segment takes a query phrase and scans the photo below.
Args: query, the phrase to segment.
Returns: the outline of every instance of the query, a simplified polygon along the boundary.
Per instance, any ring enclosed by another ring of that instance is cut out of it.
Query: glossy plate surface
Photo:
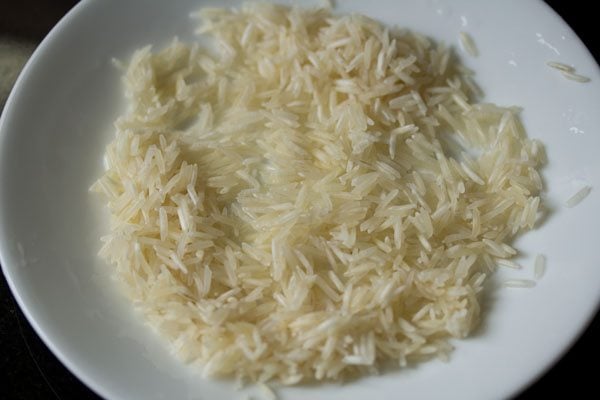
[[[105,227],[100,217],[101,201],[88,193],[89,186],[101,174],[103,149],[113,135],[112,123],[123,107],[119,72],[111,64],[112,57],[126,60],[133,50],[148,44],[165,45],[175,35],[185,41],[193,40],[194,25],[188,14],[204,5],[234,5],[240,2],[189,0],[87,0],[79,4],[61,21],[38,48],[21,75],[7,103],[0,125],[0,252],[3,269],[18,302],[40,336],[66,366],[95,391],[108,399],[197,399],[242,398],[245,393],[257,395],[256,387],[236,392],[230,382],[204,380],[169,355],[159,340],[139,320],[101,272],[108,269],[96,256]],[[600,199],[595,188],[577,208],[564,208],[564,201],[586,184],[600,189],[600,134],[600,72],[596,63],[569,27],[541,1],[482,2],[478,1],[392,0],[374,1],[340,0],[336,12],[358,11],[389,24],[407,27],[456,46],[465,63],[476,71],[476,80],[486,92],[485,101],[523,107],[522,119],[530,137],[541,139],[546,144],[549,163],[542,172],[548,189],[544,197],[551,213],[539,228],[516,241],[525,270],[502,274],[494,279],[533,277],[533,259],[538,252],[547,256],[547,273],[534,289],[489,290],[482,327],[470,338],[458,343],[449,363],[434,361],[410,369],[362,379],[345,385],[328,384],[278,390],[282,399],[449,398],[475,399],[504,398],[522,389],[554,362],[578,335],[596,310],[600,297],[600,254],[595,243],[600,222]],[[578,72],[592,79],[584,84],[567,80],[545,64],[548,60],[573,64]],[[470,59],[458,47],[458,33],[466,30],[475,40],[481,56]]]

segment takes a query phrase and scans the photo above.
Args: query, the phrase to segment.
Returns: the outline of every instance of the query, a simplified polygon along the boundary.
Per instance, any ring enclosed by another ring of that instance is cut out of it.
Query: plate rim
[[[26,319],[43,342],[64,366],[74,375],[89,388],[98,395],[105,398],[113,398],[114,393],[108,388],[98,383],[92,374],[73,360],[58,346],[34,317],[18,286],[15,282],[13,271],[17,262],[9,254],[5,232],[8,232],[2,219],[4,210],[0,215],[0,264],[10,290]],[[30,78],[32,67],[36,65],[50,43],[85,9],[99,0],[82,0],[67,12],[42,40],[26,63],[19,75],[7,99],[0,118],[0,155],[5,151],[5,144],[10,134],[6,126],[13,113],[14,104],[19,94],[21,86]],[[600,310],[600,300],[597,300],[592,312],[585,316],[586,322],[577,328],[577,333],[569,338],[567,345],[553,355],[550,361],[519,385],[513,385],[505,394],[512,396],[517,396],[546,374],[553,367],[568,353],[590,326],[596,315]],[[566,21],[548,4],[542,0],[536,0],[535,5],[543,7],[559,23],[565,26],[572,33],[574,40],[580,43],[588,58],[592,60],[596,68],[600,71],[600,67],[591,51]]]

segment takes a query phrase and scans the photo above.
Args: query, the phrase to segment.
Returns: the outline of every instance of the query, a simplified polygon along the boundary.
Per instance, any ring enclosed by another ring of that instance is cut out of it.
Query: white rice
[[[556,69],[563,72],[573,72],[576,70],[571,66],[563,63],[551,61],[548,61],[546,64],[552,68]]]
[[[511,258],[517,253],[508,243],[517,234],[535,227],[542,183],[537,169],[544,160],[540,142],[527,139],[514,108],[473,103],[475,87],[469,72],[449,56],[451,50],[416,33],[391,31],[364,16],[333,16],[328,9],[305,9],[250,3],[239,10],[212,8],[195,13],[202,23],[200,31],[219,42],[220,54],[175,40],[160,51],[148,47],[134,52],[123,78],[129,111],[116,121],[116,137],[106,150],[107,171],[92,188],[106,196],[112,220],[100,254],[112,263],[119,283],[153,328],[166,338],[179,358],[202,365],[207,376],[234,376],[247,382],[277,382],[288,385],[311,380],[335,380],[373,372],[389,361],[403,366],[435,356],[446,360],[452,347],[448,340],[468,336],[480,318],[479,296],[488,275],[498,264],[518,268]],[[512,281],[512,286],[531,286],[530,281]]]
[[[571,80],[578,82],[584,83],[590,81],[590,78],[582,75],[580,75],[574,72],[568,71],[561,71],[562,75],[568,79]]]
[[[261,392],[264,396],[264,400],[277,400],[277,397],[274,391],[267,385],[263,383],[258,383],[258,386]]]
[[[509,288],[531,288],[535,286],[536,285],[535,281],[531,280],[523,279],[513,279],[511,280],[507,280],[503,282],[503,286]]]
[[[592,188],[588,185],[586,185],[570,197],[565,203],[566,207],[570,208],[574,207],[584,200],[591,192]]]
[[[534,268],[534,277],[536,281],[541,279],[544,276],[546,268],[546,259],[544,255],[540,254],[538,254],[535,259]]]
[[[478,55],[478,51],[474,41],[472,37],[467,33],[463,31],[462,30],[459,34],[459,39],[462,47],[464,51],[466,51],[469,55],[473,57],[477,57]]]
[[[522,266],[511,260],[505,259],[498,259],[497,261],[498,265],[514,269],[520,269],[523,267]]]
[[[553,61],[548,61],[546,64],[550,67],[557,70],[561,72],[564,77],[571,80],[584,83],[590,81],[590,78],[582,75],[577,74],[574,67],[570,65],[559,62]]]

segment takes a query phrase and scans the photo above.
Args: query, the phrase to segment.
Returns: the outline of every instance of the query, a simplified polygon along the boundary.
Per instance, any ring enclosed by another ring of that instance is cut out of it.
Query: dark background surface
[[[88,389],[61,364],[40,340],[16,304],[3,275],[0,275],[0,383],[0,399],[99,399],[96,395]],[[517,397],[526,399],[561,393],[566,390],[567,398],[600,398],[600,388],[597,383],[598,377],[597,361],[600,354],[598,340],[600,336],[600,318],[598,314],[583,335],[562,359],[533,385]],[[0,4],[0,35],[8,35],[38,44],[52,27],[77,1],[73,0],[25,0],[13,2],[2,0]],[[600,37],[597,33],[597,18],[589,3],[578,1],[547,0],[548,4],[567,21],[599,61],[600,55]]]

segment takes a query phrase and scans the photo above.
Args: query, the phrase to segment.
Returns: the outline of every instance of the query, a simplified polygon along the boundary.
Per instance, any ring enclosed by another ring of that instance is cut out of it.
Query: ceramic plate
[[[232,382],[205,380],[170,356],[156,336],[146,328],[101,273],[109,268],[96,257],[100,238],[106,227],[101,218],[102,202],[87,192],[90,185],[101,173],[104,148],[113,135],[112,123],[123,107],[119,71],[111,65],[111,57],[127,59],[133,50],[147,44],[164,45],[175,35],[185,41],[193,39],[194,25],[188,14],[204,5],[224,5],[223,1],[183,0],[85,0],[73,9],[43,41],[23,71],[7,103],[0,125],[0,248],[2,267],[18,302],[39,335],[67,367],[96,392],[109,399],[189,399],[241,398],[246,394],[256,394],[256,387],[235,392]],[[534,256],[539,253],[547,257],[547,273],[534,289],[489,290],[482,325],[473,337],[457,342],[450,362],[431,361],[413,368],[365,378],[344,385],[330,384],[279,389],[281,399],[450,398],[475,399],[504,398],[516,393],[545,371],[575,340],[597,308],[600,295],[600,255],[594,242],[600,225],[600,197],[595,189],[577,208],[564,208],[565,200],[586,184],[600,189],[600,136],[597,131],[600,124],[600,70],[573,31],[542,1],[475,1],[395,0],[373,1],[347,0],[338,2],[337,12],[358,11],[387,23],[407,27],[455,46],[486,93],[485,101],[523,107],[522,118],[529,136],[545,142],[549,161],[543,172],[546,185],[545,202],[552,211],[539,228],[516,241],[524,268],[495,278],[532,278]],[[547,60],[569,63],[592,81],[584,84],[571,81],[546,65]],[[459,31],[467,31],[475,40],[480,53],[478,58],[466,57],[457,44]]]

